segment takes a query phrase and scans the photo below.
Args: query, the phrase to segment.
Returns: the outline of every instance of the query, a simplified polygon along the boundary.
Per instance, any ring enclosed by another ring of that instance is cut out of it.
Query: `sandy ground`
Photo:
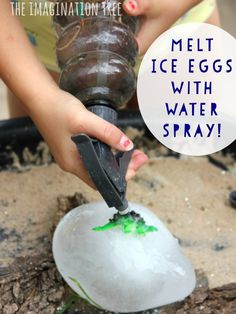
[[[235,37],[236,35],[236,1],[234,0],[219,0],[217,1],[219,6],[222,24],[222,27]],[[0,120],[5,119],[7,119],[9,116],[6,99],[6,93],[5,86],[1,80],[0,81]]]
[[[143,204],[153,210],[179,240],[182,247],[196,269],[202,269],[206,274],[210,283],[210,287],[220,286],[227,283],[236,282],[236,211],[228,205],[228,193],[236,187],[236,175],[232,173],[227,173],[214,166],[203,158],[179,160],[172,158],[161,158],[152,160],[148,166],[141,170],[136,178],[129,183],[128,194],[128,200]],[[33,168],[23,173],[7,172],[0,172],[0,219],[1,223],[0,232],[0,264],[5,265],[16,256],[33,255],[42,252],[49,241],[52,219],[56,210],[56,200],[59,195],[72,195],[76,192],[81,192],[90,201],[98,199],[99,195],[87,187],[75,177],[61,171],[56,164],[46,167]]]
[[[190,158],[178,160],[173,158],[157,158],[153,157],[151,163],[139,172],[138,176],[129,183],[128,192],[129,200],[135,202],[143,204],[153,210],[179,240],[183,250],[190,259],[196,269],[204,270],[209,281],[210,287],[214,287],[236,281],[236,211],[229,206],[228,201],[229,192],[236,189],[236,165],[231,166],[232,172],[225,172],[209,163],[206,158]],[[57,196],[62,195],[66,196],[72,195],[76,192],[80,192],[90,201],[96,200],[100,198],[96,192],[92,191],[75,177],[64,172],[56,165],[42,167],[34,167],[22,172],[0,172],[0,266],[7,265],[17,256],[34,255],[44,251],[50,241],[52,221],[57,208]],[[219,0],[224,28],[236,36],[236,0]],[[0,81],[0,120],[8,117],[4,85]]]

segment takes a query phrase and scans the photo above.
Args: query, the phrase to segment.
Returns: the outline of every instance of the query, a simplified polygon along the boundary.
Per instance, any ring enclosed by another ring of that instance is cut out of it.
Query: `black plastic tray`
[[[27,117],[22,118],[18,118],[0,121],[0,168],[4,168],[11,165],[12,161],[11,152],[15,152],[19,158],[20,161],[22,161],[22,154],[24,149],[28,147],[31,152],[34,153],[39,143],[43,140],[42,137],[31,119]],[[119,112],[118,119],[118,125],[122,130],[130,126],[140,129],[146,128],[142,118],[140,114],[137,110],[123,110]]]
[[[0,169],[2,168],[9,167],[12,163],[11,151],[14,151],[18,156],[20,161],[22,161],[22,155],[23,151],[27,146],[34,154],[39,143],[43,140],[42,137],[31,119],[27,117],[23,118],[19,118],[0,121]],[[146,127],[146,126],[139,111],[138,110],[130,109],[128,110],[126,109],[119,112],[118,117],[118,125],[121,129],[125,129],[130,126],[141,130],[145,130],[147,136],[152,138],[151,134]],[[236,140],[231,145],[222,151],[226,153],[231,152],[236,158]]]

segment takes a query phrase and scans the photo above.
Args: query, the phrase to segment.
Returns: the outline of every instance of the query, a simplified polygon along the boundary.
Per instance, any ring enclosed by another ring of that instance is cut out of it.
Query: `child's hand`
[[[202,0],[141,0],[125,0],[123,6],[127,13],[133,16],[137,16],[141,15],[143,17],[141,27],[139,32],[137,36],[137,40],[139,45],[139,50],[141,55],[145,53],[154,40],[161,34],[169,28],[184,14],[194,6],[201,2]]]
[[[92,182],[84,168],[75,145],[71,140],[71,136],[83,132],[94,137],[119,150],[124,151],[132,148],[132,143],[119,129],[93,114],[84,107],[81,102],[71,95],[59,89],[42,64],[38,60],[32,47],[18,19],[12,15],[11,8],[9,0],[0,0],[0,75],[7,85],[22,102],[25,110],[32,118],[48,144],[55,159],[63,169],[76,175],[92,186]],[[147,156],[143,153],[139,151],[135,151],[132,157],[127,174],[127,178],[132,177],[137,169],[141,167],[147,160]]]
[[[31,108],[29,113],[34,120],[49,146],[54,157],[62,169],[76,175],[92,187],[93,185],[85,169],[84,168],[75,144],[71,141],[71,136],[80,133],[85,133],[102,141],[112,147],[121,151],[126,151],[131,149],[133,145],[123,132],[116,127],[93,114],[86,109],[79,100],[67,93],[58,89],[50,94],[47,101],[47,104],[35,104]],[[128,179],[135,175],[135,173],[147,160],[147,156],[142,152],[136,150],[133,155],[128,169],[127,176]]]

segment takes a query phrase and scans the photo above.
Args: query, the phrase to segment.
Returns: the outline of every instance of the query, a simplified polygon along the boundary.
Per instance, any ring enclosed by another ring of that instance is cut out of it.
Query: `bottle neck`
[[[118,124],[117,123],[117,111],[111,106],[109,106],[105,103],[100,103],[102,102],[96,103],[96,102],[93,104],[86,105],[87,109],[101,118],[109,122],[114,125]]]

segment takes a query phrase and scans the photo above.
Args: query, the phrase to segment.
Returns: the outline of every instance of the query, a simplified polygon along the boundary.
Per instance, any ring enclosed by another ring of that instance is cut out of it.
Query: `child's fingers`
[[[135,176],[137,170],[142,167],[146,162],[147,164],[148,159],[147,155],[145,155],[142,151],[138,150],[135,150],[132,156],[132,158],[130,162],[126,176],[127,181],[128,180],[134,176]]]
[[[151,44],[157,37],[160,33],[160,26],[161,28],[160,22],[158,17],[157,19],[158,13],[158,8],[156,2],[158,0],[125,0],[123,4],[124,9],[129,15],[136,16],[142,16],[142,22],[140,30],[137,36],[137,40],[139,45],[139,52],[141,55],[145,53],[148,48]]]
[[[127,151],[131,150],[134,146],[132,142],[120,129],[92,113],[86,110],[83,116],[80,116],[80,121],[78,127],[81,131],[81,125],[82,125],[82,129],[84,133],[88,134],[89,136],[94,137],[112,147],[118,150],[123,151]],[[82,123],[81,122],[82,119]]]
[[[133,144],[131,140],[119,129],[115,126],[102,119],[94,114],[84,109],[80,114],[79,119],[76,123],[77,127],[73,126],[74,132],[85,133],[92,137],[96,138],[101,141],[112,147],[121,151],[128,151],[133,148]],[[88,177],[87,173],[84,168],[82,162],[75,148],[70,154],[70,158],[73,158],[68,164],[73,165],[73,169],[69,171],[74,173],[84,180],[89,185],[94,188],[94,185]],[[127,175],[127,179],[131,178],[139,168],[147,162],[148,158],[142,151],[135,150],[133,154],[128,168]]]
[[[123,7],[126,12],[131,15],[134,16],[142,15],[147,14],[150,9],[152,0],[125,0],[123,4]]]

